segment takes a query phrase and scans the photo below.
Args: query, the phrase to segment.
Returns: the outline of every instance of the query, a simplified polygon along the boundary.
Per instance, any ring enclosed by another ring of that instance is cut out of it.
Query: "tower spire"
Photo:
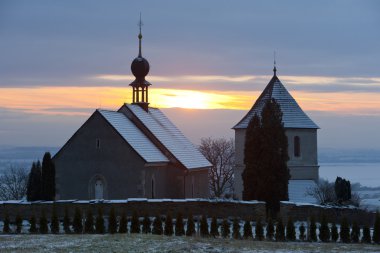
[[[276,51],[274,51],[274,69],[273,67],[274,76],[276,76],[277,69],[276,66]]]
[[[139,36],[138,34],[139,42],[139,52],[138,57],[142,57],[141,49],[142,45],[141,47],[142,36],[142,32],[141,32],[143,24],[142,22],[141,15],[141,11],[140,13],[140,19],[138,24],[139,28]]]

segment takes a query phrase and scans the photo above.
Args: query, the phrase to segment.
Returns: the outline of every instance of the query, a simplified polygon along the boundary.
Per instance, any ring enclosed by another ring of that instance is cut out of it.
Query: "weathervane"
[[[276,51],[274,51],[274,67],[273,70],[275,76],[276,74],[277,69],[276,66]]]
[[[139,40],[139,53],[138,57],[142,57],[141,48],[141,44],[142,36],[141,29],[143,25],[143,23],[141,17],[141,11],[140,14],[140,19],[138,23],[139,28],[139,32],[140,32],[138,36]]]

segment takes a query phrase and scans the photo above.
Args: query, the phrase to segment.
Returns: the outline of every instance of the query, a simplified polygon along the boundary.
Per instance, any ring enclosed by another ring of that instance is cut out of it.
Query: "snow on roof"
[[[142,133],[124,114],[118,112],[112,111],[102,110],[98,110],[101,114],[115,129],[131,146],[146,162],[169,162],[168,158]]]
[[[283,114],[282,119],[285,128],[298,128],[317,129],[319,128],[306,114],[300,107],[296,101],[286,89],[276,75],[273,77],[248,113],[244,117],[240,122],[233,127],[235,129],[243,129],[247,128],[250,121],[255,114],[260,115],[263,108],[266,102],[271,99],[274,98],[279,104]]]
[[[308,189],[316,186],[316,183],[312,180],[289,180],[288,189],[289,197],[289,201],[291,202],[308,203],[315,204],[317,203],[316,199],[311,196],[308,196],[306,193]]]
[[[209,162],[200,152],[182,133],[159,109],[153,108],[149,108],[147,112],[138,105],[128,104],[124,104],[145,126],[171,153],[172,155],[188,169],[196,169],[208,167],[212,167]]]

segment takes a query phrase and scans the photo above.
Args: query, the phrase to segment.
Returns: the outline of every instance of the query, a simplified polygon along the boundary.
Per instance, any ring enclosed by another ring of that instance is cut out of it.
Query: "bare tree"
[[[326,180],[320,179],[318,183],[313,187],[307,189],[306,194],[313,197],[317,200],[319,204],[322,204],[335,203],[336,199],[334,187],[334,184],[329,182]]]
[[[27,184],[28,178],[28,174],[26,170],[22,168],[9,167],[0,174],[0,200],[18,200],[23,198],[26,194]]]
[[[232,139],[228,140],[224,138],[213,139],[211,138],[201,138],[201,144],[199,147],[200,152],[207,158],[212,165],[212,167],[209,173],[209,185],[212,197],[216,197],[218,198],[228,193],[232,193],[233,183],[233,168],[235,152],[234,143]]]

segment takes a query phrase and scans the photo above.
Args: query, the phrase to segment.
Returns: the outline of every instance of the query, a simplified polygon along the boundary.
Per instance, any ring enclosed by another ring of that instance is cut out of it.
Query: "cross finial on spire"
[[[277,69],[276,66],[276,51],[274,51],[274,69],[273,67],[274,76],[276,76]]]
[[[142,35],[141,30],[143,25],[141,17],[141,11],[140,13],[140,19],[138,24],[139,28],[139,36],[138,34],[139,42],[139,55],[137,56],[142,57],[141,49],[141,45]]]

